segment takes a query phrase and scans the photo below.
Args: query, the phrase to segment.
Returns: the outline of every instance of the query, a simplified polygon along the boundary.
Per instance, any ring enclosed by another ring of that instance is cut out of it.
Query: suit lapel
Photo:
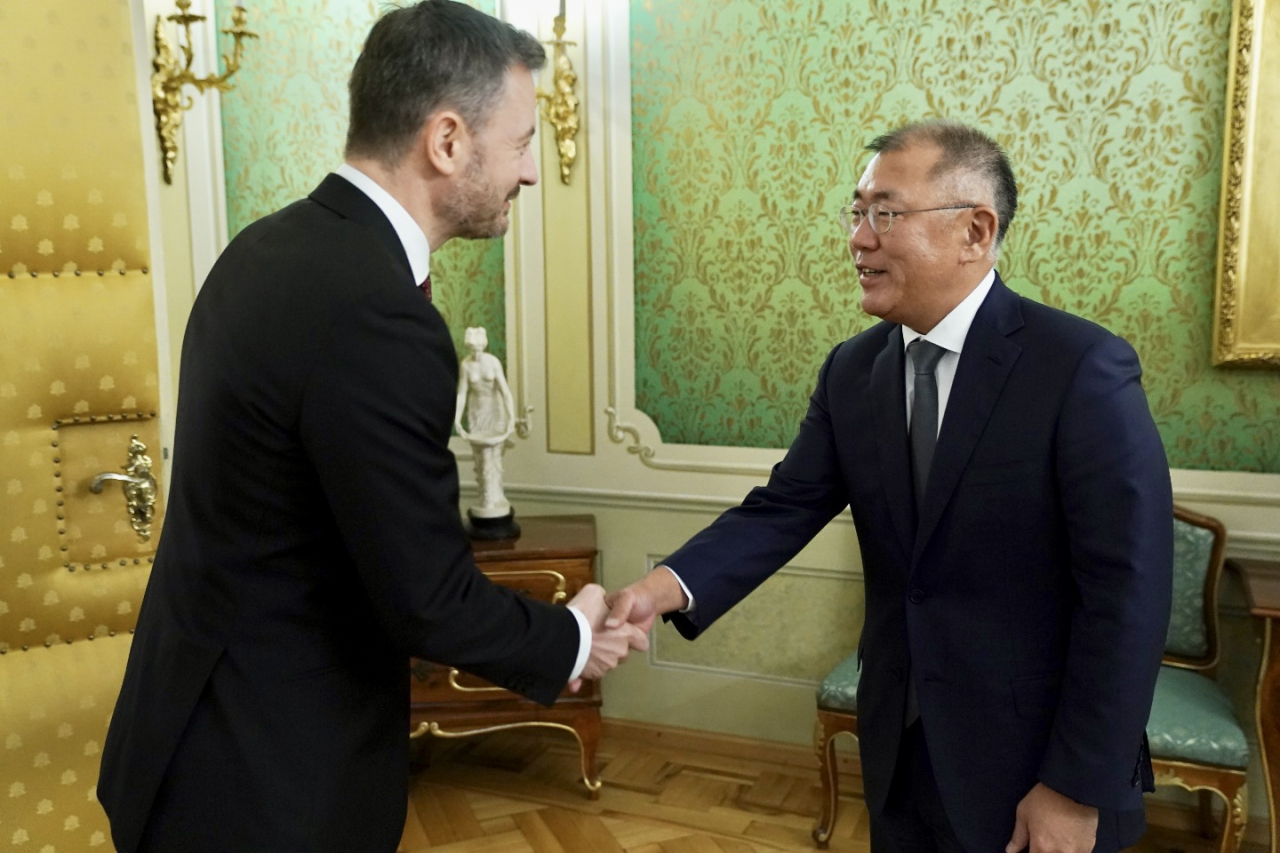
[[[990,417],[1009,374],[1020,355],[1021,347],[1007,339],[1007,335],[1023,325],[1017,296],[1005,286],[997,275],[991,290],[976,314],[965,341],[945,411],[914,542],[913,566],[935,529],[957,485]]]
[[[871,375],[871,396],[880,472],[891,517],[905,556],[911,554],[916,528],[916,514],[911,480],[906,415],[905,382],[905,359],[899,327],[894,326],[887,336],[887,341],[873,363]]]

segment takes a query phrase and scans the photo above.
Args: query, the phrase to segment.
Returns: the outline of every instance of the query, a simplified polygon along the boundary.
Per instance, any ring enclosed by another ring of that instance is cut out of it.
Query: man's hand
[[[575,607],[585,616],[593,631],[604,624],[605,620],[609,613],[609,605],[606,601],[606,596],[604,588],[598,584],[588,583],[568,602],[568,606]]]
[[[617,627],[629,623],[646,633],[651,629],[657,617],[664,613],[681,610],[688,606],[688,600],[671,570],[664,566],[660,566],[640,580],[607,596],[612,612],[606,622],[607,627]]]
[[[1016,853],[1029,848],[1031,853],[1090,853],[1095,844],[1098,821],[1098,809],[1081,804],[1038,782],[1017,806],[1014,833],[1006,848],[1006,853]]]
[[[604,589],[597,584],[588,584],[568,603],[580,611],[586,618],[592,629],[592,642],[588,658],[580,677],[569,683],[571,693],[579,691],[583,678],[599,679],[626,659],[630,650],[647,651],[649,644],[646,632],[633,625],[624,623],[613,627],[605,625],[610,608],[606,602]]]

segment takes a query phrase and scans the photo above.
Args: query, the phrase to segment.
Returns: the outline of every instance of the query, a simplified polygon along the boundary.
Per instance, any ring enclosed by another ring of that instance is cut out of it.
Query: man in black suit
[[[1016,186],[1005,153],[981,132],[946,121],[904,127],[873,142],[874,155],[842,216],[863,291],[862,307],[884,321],[834,348],[824,363],[797,438],[768,481],[644,578],[614,596],[611,622],[627,618],[647,629],[657,614],[669,614],[682,634],[692,639],[796,554],[832,518],[848,505],[857,531],[865,580],[866,618],[860,641],[859,740],[874,851],[1111,853],[1134,842],[1144,829],[1141,793],[1152,780],[1144,733],[1166,633],[1171,594],[1172,496],[1166,457],[1140,383],[1139,361],[1129,344],[1099,326],[1029,300],[1007,289],[994,270],[998,249],[1016,208]]]
[[[511,198],[538,178],[530,145],[537,121],[532,73],[545,59],[535,38],[458,3],[430,0],[388,13],[374,26],[352,73],[346,163],[306,198],[246,228],[222,254],[195,302],[184,342],[175,457],[166,522],[104,751],[99,791],[118,850],[301,853],[395,850],[404,824],[408,772],[408,657],[417,656],[462,668],[547,705],[578,677],[597,678],[647,640],[637,628],[603,630],[604,591],[592,584],[566,608],[543,605],[491,584],[476,567],[459,518],[456,465],[447,445],[454,416],[458,364],[446,325],[429,300],[429,252],[453,237],[496,237],[507,230]]]

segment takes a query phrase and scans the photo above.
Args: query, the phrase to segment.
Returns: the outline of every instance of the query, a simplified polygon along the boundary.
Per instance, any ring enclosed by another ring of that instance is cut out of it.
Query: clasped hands
[[[645,651],[649,648],[648,633],[659,614],[685,608],[689,602],[671,572],[661,568],[648,574],[641,580],[613,593],[606,594],[604,588],[596,584],[587,584],[569,603],[586,617],[593,633],[591,650],[581,677],[570,683],[570,688],[574,693],[580,688],[582,678],[597,680],[624,661],[631,650]]]

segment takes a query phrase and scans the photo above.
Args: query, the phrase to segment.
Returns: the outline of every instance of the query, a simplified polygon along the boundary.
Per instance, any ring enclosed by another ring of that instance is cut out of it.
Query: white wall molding
[[[793,678],[714,666],[668,661],[659,658],[660,635],[655,633],[651,639],[651,644],[648,654],[648,665],[654,669],[746,680],[763,684],[804,687],[815,690],[820,682],[812,679]]]
[[[1251,483],[1255,488],[1233,490],[1223,489],[1175,489],[1175,500],[1221,519],[1228,529],[1228,552],[1229,556],[1280,559],[1280,533],[1276,532],[1277,520],[1269,489],[1278,475],[1244,475],[1224,473],[1223,480]],[[574,504],[663,511],[678,513],[693,511],[718,513],[737,504],[746,493],[733,497],[705,493],[644,491],[626,488],[611,488],[553,484],[507,483],[506,492],[516,505],[523,499],[545,503]],[[843,525],[853,523],[846,510],[834,519],[833,524]],[[1214,472],[1188,472],[1174,471],[1175,484],[1187,472],[1199,478]],[[464,477],[464,489],[474,491],[474,479]],[[703,448],[707,450],[731,451],[731,448]]]
[[[171,334],[168,315],[168,299],[161,204],[160,183],[162,179],[161,162],[151,93],[152,27],[155,19],[149,15],[145,0],[131,0],[129,5],[134,37],[134,58],[142,139],[143,169],[148,219],[150,266],[149,270],[152,280],[153,308],[156,337],[160,408],[159,416],[162,449],[151,451],[162,458],[164,482],[168,482],[172,461],[167,450],[173,446],[176,404],[173,377],[175,366],[171,364]]]
[[[545,323],[543,221],[543,185],[548,176],[540,175],[539,184],[522,188],[513,205],[512,225],[504,239],[505,307],[507,364],[507,377],[516,407],[517,427],[516,436],[522,445],[532,445],[521,454],[545,452],[546,431],[534,414],[546,412],[546,396],[541,365],[545,364],[545,349],[542,331]],[[499,0],[496,11],[498,17],[520,29],[538,35],[541,25],[538,4],[513,0]],[[537,75],[538,88],[549,88],[551,74],[548,67]],[[546,124],[539,116],[537,134],[549,132]],[[537,435],[537,442],[527,441]]]
[[[193,287],[198,292],[217,258],[228,243],[228,228],[220,94],[215,88],[202,93],[191,92],[194,106],[183,114],[182,139],[179,157],[185,159],[191,235]],[[207,16],[205,22],[193,26],[194,46],[193,73],[201,77],[217,73],[220,54],[214,0],[192,0],[191,13]],[[253,47],[259,43],[251,43],[246,58],[247,63],[253,61]]]

